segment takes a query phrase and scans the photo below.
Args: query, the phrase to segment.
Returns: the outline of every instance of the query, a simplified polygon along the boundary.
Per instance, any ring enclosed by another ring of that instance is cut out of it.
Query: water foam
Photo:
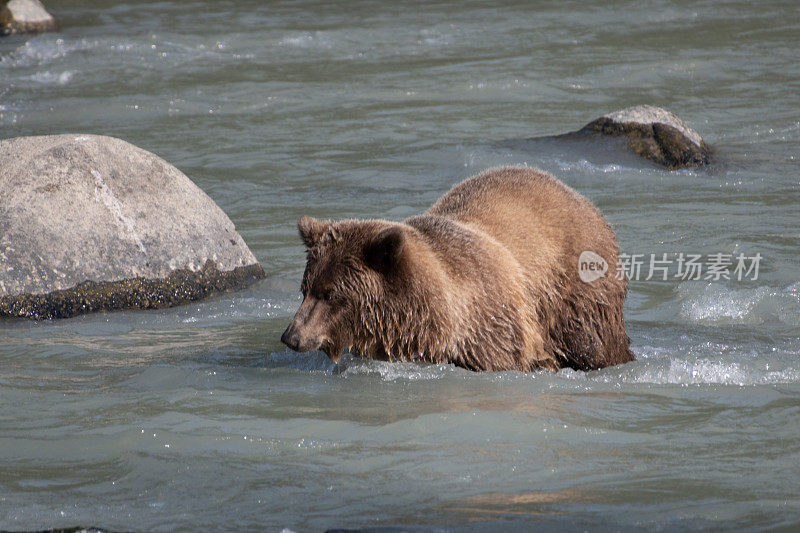
[[[59,73],[48,71],[39,72],[29,77],[30,80],[47,85],[66,85],[73,78],[75,71],[69,70]]]
[[[312,32],[293,33],[285,36],[278,41],[278,46],[283,46],[295,48],[310,48],[315,47],[328,49],[332,47],[333,43],[331,36],[328,33],[318,31]]]
[[[267,357],[268,366],[276,368],[288,368],[307,371],[320,371],[345,377],[362,376],[372,376],[386,382],[439,380],[449,377],[460,376],[464,377],[481,375],[454,366],[450,364],[435,364],[404,362],[392,362],[364,359],[348,353],[344,354],[338,363],[333,363],[323,352],[299,353],[287,350],[286,351],[270,353]]]
[[[687,357],[677,349],[656,360],[648,360],[647,355],[638,350],[636,362],[588,373],[566,369],[557,373],[557,377],[564,380],[592,383],[614,384],[617,388],[632,384],[663,385],[728,385],[743,386],[789,384],[800,382],[800,371],[781,357],[773,359],[766,356],[735,357],[723,350],[718,357]]]
[[[732,385],[741,386],[800,383],[800,371],[795,363],[797,352],[794,348],[774,348],[769,354],[755,350],[743,351],[736,347],[722,343],[706,342],[676,347],[645,346],[635,349],[637,361],[600,370],[587,372],[564,369],[554,374],[548,371],[523,372],[473,372],[448,364],[430,364],[368,360],[347,354],[335,365],[322,351],[302,354],[289,351],[272,353],[267,356],[268,367],[322,372],[347,377],[373,377],[383,382],[458,380],[476,380],[507,383],[525,381],[538,382],[557,389],[580,383],[585,387],[595,383],[612,384],[618,387],[635,384],[666,385]]]
[[[787,369],[768,371],[769,363],[743,362],[734,362],[704,358],[695,360],[672,359],[631,377],[631,381],[637,383],[672,384],[694,385],[705,384],[738,385],[738,386],[791,383],[800,381],[800,372],[794,369]]]
[[[340,373],[345,376],[356,375],[371,375],[378,376],[383,381],[394,381],[405,380],[412,381],[437,380],[463,372],[465,375],[469,375],[468,371],[457,368],[453,365],[443,364],[427,364],[403,362],[372,361],[357,358],[350,356],[340,364]]]
[[[567,161],[557,158],[554,161],[559,169],[569,171],[588,171],[594,173],[601,173],[605,174],[614,173],[618,173],[624,171],[629,172],[639,170],[639,169],[628,168],[618,164],[594,164],[585,159],[581,159],[577,161]]]
[[[44,66],[62,59],[73,52],[78,51],[91,50],[100,48],[104,45],[100,41],[83,39],[68,42],[61,38],[53,39],[47,35],[28,40],[8,55],[0,58],[0,67],[7,67],[12,68],[19,67]]]
[[[800,325],[800,283],[796,283],[782,290],[766,286],[739,289],[731,288],[721,283],[711,282],[703,284],[688,281],[680,284],[678,288],[678,297],[681,301],[681,316],[689,320],[703,324],[760,324],[770,321],[777,321],[792,325]]]

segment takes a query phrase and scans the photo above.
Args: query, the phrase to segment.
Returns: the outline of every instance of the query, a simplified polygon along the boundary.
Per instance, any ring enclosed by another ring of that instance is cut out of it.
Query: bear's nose
[[[288,347],[294,351],[299,351],[299,336],[293,329],[291,325],[282,333],[281,342],[288,346]]]

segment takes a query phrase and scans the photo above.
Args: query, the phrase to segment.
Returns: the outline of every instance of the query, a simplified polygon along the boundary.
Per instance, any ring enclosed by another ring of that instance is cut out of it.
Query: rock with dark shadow
[[[58,25],[54,18],[49,14],[39,0],[0,0],[0,36],[4,35],[53,31],[58,30]]]
[[[712,163],[712,151],[699,134],[690,128],[674,114],[661,108],[647,105],[628,108],[605,115],[591,122],[578,131],[557,137],[558,138],[585,138],[597,135],[624,138],[627,142],[627,146],[637,155],[670,169],[679,169],[703,166]]]
[[[102,136],[74,134],[16,138],[0,141],[0,317],[61,318],[100,310],[164,308],[196,300],[219,292],[239,289],[266,275],[226,214],[180,171],[157,156],[121,140]]]

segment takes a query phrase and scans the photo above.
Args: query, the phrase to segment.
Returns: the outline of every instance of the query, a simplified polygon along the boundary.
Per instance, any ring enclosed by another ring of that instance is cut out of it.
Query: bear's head
[[[303,300],[291,323],[281,337],[281,341],[293,350],[300,352],[323,350],[333,362],[338,362],[342,351],[355,343],[361,345],[368,344],[377,333],[384,308],[381,303],[389,293],[395,294],[402,290],[407,238],[407,228],[400,224],[382,221],[345,221],[339,222],[321,221],[303,215],[298,222],[299,235],[307,248],[307,263],[301,286]]]

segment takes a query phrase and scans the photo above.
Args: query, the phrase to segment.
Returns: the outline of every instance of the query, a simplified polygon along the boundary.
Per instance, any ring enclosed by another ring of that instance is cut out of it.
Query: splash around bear
[[[597,369],[634,360],[623,321],[623,303],[628,283],[611,272],[584,280],[579,274],[579,257],[587,250],[610,265],[617,265],[619,249],[611,227],[591,202],[546,172],[524,167],[501,167],[487,170],[454,186],[426,212],[398,223],[382,220],[321,221],[305,216],[298,221],[299,233],[309,252],[301,287],[303,302],[281,339],[291,349],[302,352],[322,350],[336,363],[345,347],[362,357],[389,360],[449,363],[472,370]]]

